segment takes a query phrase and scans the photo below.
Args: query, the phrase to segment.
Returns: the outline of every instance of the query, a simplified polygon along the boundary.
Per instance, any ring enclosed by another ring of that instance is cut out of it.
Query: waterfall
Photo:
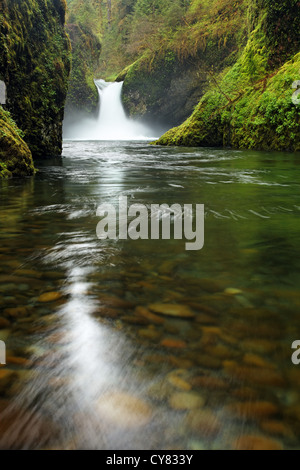
[[[153,130],[142,124],[134,120],[127,117],[122,104],[122,94],[123,82],[108,82],[101,79],[94,81],[98,90],[99,96],[99,113],[97,119],[86,118],[80,119],[74,124],[64,130],[64,138],[72,140],[127,141],[138,140],[152,140],[156,139]]]

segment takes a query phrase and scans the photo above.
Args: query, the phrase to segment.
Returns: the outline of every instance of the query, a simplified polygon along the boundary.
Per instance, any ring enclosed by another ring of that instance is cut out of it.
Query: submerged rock
[[[154,303],[156,304],[151,304],[149,305],[149,309],[154,312],[157,313],[168,316],[172,316],[182,318],[193,318],[195,317],[195,313],[193,313],[189,307],[184,305],[174,304]]]
[[[58,292],[50,292],[43,294],[38,298],[38,302],[46,303],[51,302],[58,300],[62,297],[62,294]]]
[[[97,410],[102,420],[110,425],[123,428],[127,428],[129,429],[142,427],[146,425],[151,421],[152,415],[152,409],[148,404],[139,398],[128,394],[124,392],[114,392],[100,397],[97,403]]]
[[[176,410],[190,410],[200,408],[204,407],[205,401],[204,397],[203,397],[197,393],[193,392],[177,392],[170,397],[169,401],[170,407]]]
[[[232,447],[235,450],[283,450],[283,446],[280,442],[257,435],[245,435],[247,436],[242,436],[237,439],[233,442]]]

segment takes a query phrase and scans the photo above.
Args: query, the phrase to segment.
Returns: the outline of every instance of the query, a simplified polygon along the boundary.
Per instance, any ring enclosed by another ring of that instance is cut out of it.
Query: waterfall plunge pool
[[[32,179],[1,181],[0,307],[0,340],[6,343],[7,365],[0,368],[0,449],[179,449],[186,450],[209,449],[271,448],[299,449],[299,392],[300,368],[292,363],[292,343],[300,338],[299,247],[299,217],[300,203],[298,154],[153,147],[141,142],[65,142],[62,160],[40,162],[38,174]],[[99,241],[96,235],[96,210],[100,203],[117,203],[121,195],[129,201],[146,205],[177,202],[205,204],[205,247],[199,252],[186,252],[181,240]],[[190,313],[185,319],[181,312]]]

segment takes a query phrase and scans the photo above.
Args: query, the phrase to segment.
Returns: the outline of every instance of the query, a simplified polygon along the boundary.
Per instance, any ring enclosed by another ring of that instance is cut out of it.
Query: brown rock
[[[283,450],[283,446],[280,442],[263,437],[261,436],[249,435],[240,437],[233,442],[232,447],[235,450]]]
[[[159,325],[164,324],[164,319],[152,313],[147,309],[145,307],[137,306],[134,312],[136,314],[134,315],[140,316],[146,319],[151,323],[153,323]]]
[[[216,437],[220,432],[222,427],[220,421],[212,411],[206,410],[194,410],[188,413],[186,420],[186,425],[203,438],[209,438]]]
[[[165,338],[167,339],[162,340],[160,344],[165,347],[172,348],[180,348],[178,349],[186,348],[187,346],[186,342],[183,342],[185,341],[169,338]]]
[[[191,311],[189,307],[185,305],[174,304],[154,303],[156,304],[151,304],[149,305],[149,309],[154,312],[157,313],[168,316],[172,316],[182,318],[194,318],[195,314]]]
[[[276,366],[273,364],[268,362],[261,357],[255,354],[247,353],[249,354],[245,354],[243,360],[245,364],[249,365],[253,365],[259,367],[270,369],[276,369]]]
[[[40,295],[40,297],[38,299],[39,302],[45,303],[52,302],[58,300],[62,297],[62,294],[58,292],[50,292]]]
[[[135,307],[135,305],[133,302],[122,299],[112,296],[106,295],[102,295],[101,297],[101,301],[113,308],[130,309]]]
[[[30,315],[30,309],[26,307],[16,307],[14,308],[8,308],[4,310],[4,315],[14,318],[20,317],[24,317],[28,315]]]
[[[247,366],[240,366],[232,361],[224,361],[223,365],[226,372],[229,376],[244,382],[265,386],[284,387],[286,384],[284,378],[276,371],[270,369],[253,367]]]
[[[151,340],[157,340],[161,337],[162,333],[161,332],[154,329],[148,328],[146,329],[140,329],[138,333],[140,337]]]
[[[229,384],[226,383],[226,382],[219,378],[210,376],[199,376],[191,379],[191,383],[193,387],[199,388],[203,388],[213,390],[224,390],[229,388]]]
[[[260,401],[254,402],[250,401],[248,402],[235,403],[224,407],[227,411],[241,419],[248,419],[259,420],[273,416],[278,414],[279,410],[277,406],[272,403],[264,401]]]
[[[291,438],[293,437],[293,433],[290,427],[283,422],[281,421],[273,420],[269,420],[267,421],[263,421],[260,425],[262,430],[267,433],[270,434],[283,437]]]
[[[180,377],[178,377],[178,376],[173,374],[168,377],[168,382],[175,387],[181,390],[186,391],[190,391],[192,387],[190,384]]]
[[[169,403],[171,407],[172,408],[178,410],[190,410],[199,408],[203,407],[205,403],[205,399],[200,395],[194,392],[177,392],[170,397]]]
[[[101,419],[114,427],[128,429],[138,428],[146,425],[151,421],[152,415],[152,411],[149,405],[143,401],[141,399],[123,392],[115,392],[101,396],[97,403],[97,409],[100,415]]]

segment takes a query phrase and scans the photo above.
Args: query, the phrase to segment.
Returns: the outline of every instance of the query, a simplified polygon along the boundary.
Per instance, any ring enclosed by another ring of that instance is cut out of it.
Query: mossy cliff
[[[87,0],[83,2],[80,0],[67,0],[68,7],[67,16],[67,24],[66,28],[69,34],[72,46],[72,67],[69,88],[66,105],[66,122],[71,122],[78,117],[78,113],[88,115],[94,114],[98,108],[98,92],[93,80],[97,75],[101,51],[101,34],[102,22],[99,5],[96,0]]]
[[[101,51],[101,44],[98,38],[89,30],[82,25],[74,24],[68,24],[67,28],[70,38],[72,46],[72,69],[70,79],[69,90],[66,105],[66,115],[80,111],[88,114],[96,112],[98,104],[98,93],[94,83],[95,73],[99,64],[99,60]]]
[[[119,75],[116,80],[124,80],[123,97],[125,107],[129,115],[162,121],[171,125],[177,125],[189,116],[208,88],[209,80],[212,73],[216,74],[235,62],[239,48],[245,45],[246,25],[244,18],[246,14],[246,2],[242,0],[232,3],[227,0],[217,1],[205,1],[194,0],[190,2],[183,2],[179,1],[163,3],[157,9],[153,19],[155,26],[155,32],[144,38],[144,51],[141,57]],[[139,16],[142,26],[146,19],[144,15],[148,12],[145,4],[142,9],[141,0],[135,7],[136,25],[134,38],[139,30],[138,21]]]
[[[34,167],[31,153],[27,145],[22,138],[22,132],[19,130],[7,111],[4,111],[0,105],[0,178],[5,178],[15,176],[22,177],[34,175]]]
[[[159,139],[157,144],[164,145],[209,146],[231,146],[237,148],[248,148],[270,150],[300,150],[300,106],[292,102],[293,91],[292,84],[300,78],[300,50],[299,35],[300,25],[299,2],[295,0],[288,0],[279,2],[268,0],[250,1],[247,14],[248,38],[246,45],[241,51],[235,64],[218,74],[212,75],[210,88],[200,101],[192,115],[179,127],[172,129]]]
[[[34,158],[61,155],[62,147],[62,125],[70,68],[70,42],[64,28],[66,5],[65,0],[28,0],[24,1],[10,0],[1,0],[0,13],[0,77],[5,83],[7,87],[7,102],[6,106],[17,125],[22,131],[26,142]],[[14,149],[16,153],[16,145],[12,145]],[[7,133],[6,126],[3,132]],[[20,145],[22,140],[17,140]]]

